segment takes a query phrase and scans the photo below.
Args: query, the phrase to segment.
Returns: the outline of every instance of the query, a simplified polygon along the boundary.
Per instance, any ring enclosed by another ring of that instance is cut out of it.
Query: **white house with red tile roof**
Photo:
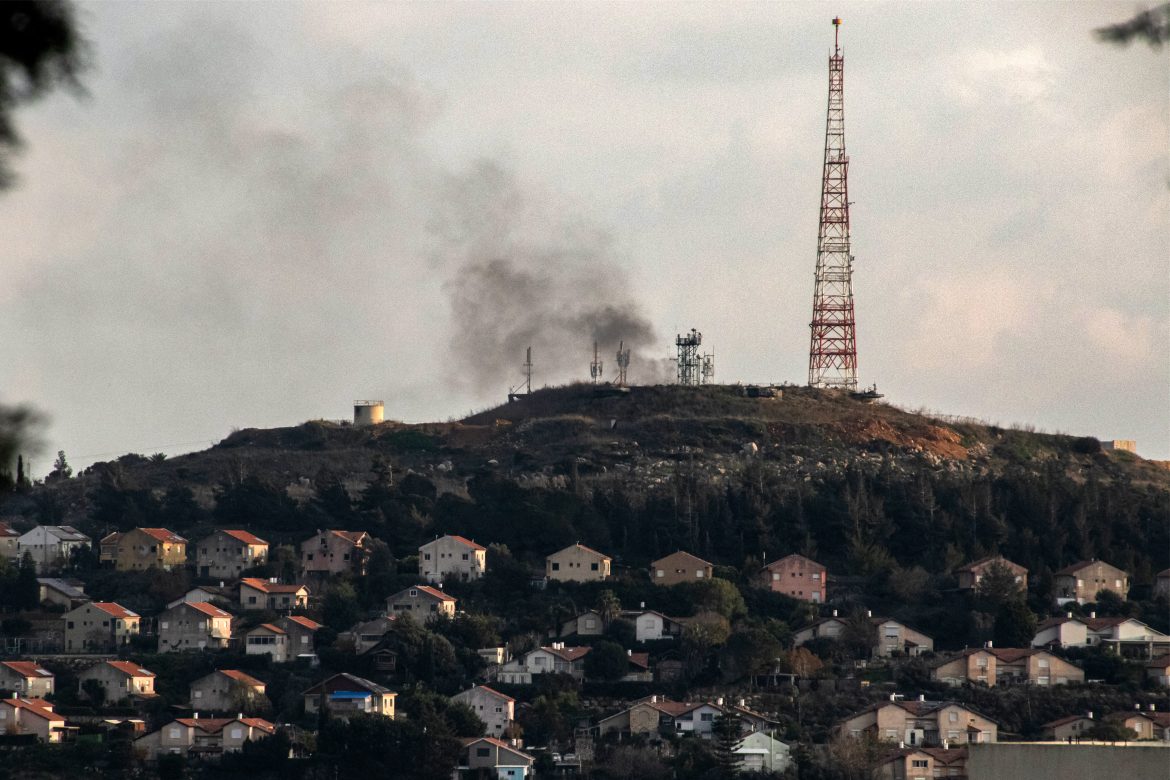
[[[463,739],[464,751],[453,777],[487,777],[499,780],[521,780],[531,774],[535,758],[501,740],[491,737]]]
[[[180,718],[168,723],[158,730],[135,740],[134,745],[136,752],[140,752],[150,759],[156,759],[162,755],[172,754],[211,757],[242,750],[244,743],[269,737],[277,731],[274,724],[260,718],[237,717],[231,718],[201,718],[197,716],[192,718]]]
[[[139,635],[141,619],[139,615],[113,602],[88,602],[63,614],[65,650],[71,653],[94,652],[112,652],[129,643],[131,637]]]
[[[579,680],[584,680],[584,657],[590,651],[590,647],[568,647],[558,642],[551,645],[534,649],[506,663],[497,670],[496,678],[499,682],[509,684],[531,684],[535,674],[556,673],[568,674]]]
[[[461,581],[469,581],[479,579],[486,571],[486,547],[459,535],[447,535],[435,539],[419,547],[419,571],[421,579],[434,584],[438,584],[449,578]]]
[[[53,711],[53,705],[42,699],[29,699],[18,697],[0,699],[0,734],[35,734],[40,741],[50,743],[62,742],[62,735],[66,728],[65,718]]]
[[[158,618],[158,652],[175,652],[224,649],[229,645],[232,635],[233,615],[207,602],[184,602],[164,611]]]
[[[352,572],[359,574],[365,573],[370,537],[366,532],[359,532],[339,530],[323,530],[300,544],[302,574],[319,576]]]
[[[252,713],[267,708],[266,687],[265,683],[239,670],[226,669],[215,671],[191,683],[190,687],[189,704],[193,711],[200,712],[206,711],[211,712]]]
[[[485,730],[488,735],[496,737],[503,737],[511,726],[515,716],[515,699],[486,686],[479,685],[452,696],[452,700],[466,704],[485,725]]]
[[[239,604],[242,609],[251,610],[270,610],[285,611],[307,607],[311,589],[302,584],[280,584],[275,579],[243,578],[239,584]]]
[[[55,677],[53,673],[37,663],[30,661],[2,661],[0,665],[0,690],[10,691],[24,697],[41,698],[54,693]]]
[[[392,595],[386,599],[386,615],[410,615],[421,623],[439,617],[454,617],[457,600],[439,589],[425,585],[417,585]]]
[[[78,675],[79,689],[84,692],[84,681],[95,680],[104,687],[106,703],[115,703],[134,698],[152,697],[156,695],[154,687],[155,681],[155,674],[137,664],[127,661],[105,661],[86,670]]]
[[[578,543],[546,556],[546,578],[556,581],[589,582],[606,580],[611,574],[611,558],[600,552]]]
[[[195,544],[195,557],[196,575],[200,577],[225,578],[238,578],[243,571],[263,564],[267,561],[269,548],[268,542],[245,530],[226,529],[217,531]]]
[[[285,663],[291,660],[289,646],[289,638],[287,632],[280,626],[269,623],[264,623],[253,628],[245,634],[245,654],[250,655],[258,655],[267,654],[271,656],[274,663]]]

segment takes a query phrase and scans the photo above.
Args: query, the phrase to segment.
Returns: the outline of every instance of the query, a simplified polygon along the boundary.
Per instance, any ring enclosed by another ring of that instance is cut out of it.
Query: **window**
[[[551,567],[552,571],[559,571],[560,567],[560,566],[559,562],[552,562]]]
[[[912,768],[921,769],[928,768],[929,762],[926,760],[913,759],[911,763]]]
[[[713,713],[701,713],[701,722],[713,722]]]
[[[772,580],[775,581],[779,581],[781,577],[779,573],[777,572],[773,572],[772,575]]]
[[[814,580],[820,580],[821,575],[819,574],[821,573],[813,573],[810,577]]]
[[[202,697],[203,694],[202,691],[196,690],[193,697],[197,699]]]
[[[664,570],[660,569],[656,570],[656,577],[659,578],[663,578],[664,576]]]
[[[958,721],[958,713],[953,711],[948,713],[948,722],[954,723]]]
[[[477,748],[476,753],[477,757],[488,757],[490,754],[490,748],[485,747]]]
[[[1122,585],[1122,581],[1120,579],[1116,579],[1115,582],[1115,586],[1120,589]]]
[[[234,728],[231,732],[232,739],[242,739],[243,735],[243,729],[239,728]]]
[[[161,629],[165,630],[169,628],[169,622],[167,621],[161,621],[160,624],[160,629]]]
[[[696,578],[701,579],[704,575],[704,571],[700,569],[701,570],[696,570]]]
[[[466,561],[470,559],[468,553],[463,553],[462,556],[462,560]]]
[[[599,569],[599,564],[595,562],[591,564],[591,570],[594,571],[598,571]]]
[[[424,560],[428,560],[427,561],[431,560],[431,554],[429,553],[425,553],[424,556]]]
[[[418,591],[415,589],[410,589],[409,594],[409,596],[413,598],[418,596]]]
[[[587,629],[591,629],[596,627],[596,620],[593,618],[586,618],[584,622]]]
[[[172,727],[174,728],[169,729],[169,738],[176,739],[180,738],[180,728],[176,727]]]

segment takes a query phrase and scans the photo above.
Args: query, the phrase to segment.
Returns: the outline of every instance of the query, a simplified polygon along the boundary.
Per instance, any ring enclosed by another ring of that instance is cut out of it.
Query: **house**
[[[300,544],[302,574],[321,576],[351,572],[360,575],[365,575],[369,547],[371,539],[366,532],[360,532],[337,530],[325,530],[318,533]]]
[[[657,611],[641,609],[636,610],[623,611],[620,617],[633,623],[635,630],[635,637],[637,642],[643,642],[674,639],[681,636],[683,625],[679,620],[667,616]]]
[[[667,586],[704,579],[710,579],[713,575],[713,565],[689,553],[681,551],[677,551],[665,557],[652,562],[650,568],[651,581],[658,585]]]
[[[162,612],[158,620],[158,652],[179,652],[193,650],[217,650],[227,648],[231,641],[233,615],[207,602],[195,603],[183,602]]]
[[[348,714],[359,713],[375,714],[394,719],[395,715],[395,701],[397,694],[384,687],[365,679],[346,673],[341,673],[326,679],[303,692],[305,711],[308,715],[317,713],[323,701],[332,716],[345,718]]]
[[[1128,573],[1100,560],[1093,559],[1076,563],[1055,572],[1054,583],[1057,604],[1062,605],[1074,601],[1079,604],[1097,602],[1100,591],[1108,589],[1123,599],[1127,598],[1129,587]]]
[[[240,530],[218,530],[195,544],[195,557],[196,575],[203,578],[220,578],[229,579],[239,577],[243,571],[263,564],[267,561],[269,548],[268,542],[246,531]]]
[[[453,776],[457,780],[465,778],[491,778],[495,780],[522,780],[530,775],[535,759],[531,756],[494,737],[481,737],[463,739],[464,749]]]
[[[293,584],[287,585],[279,584],[276,579],[242,578],[239,584],[239,605],[243,610],[266,610],[284,611],[307,608],[310,592],[306,585]]]
[[[181,597],[167,604],[168,609],[184,602],[199,603],[208,602],[225,609],[237,601],[237,589],[206,585],[202,585],[191,589]]]
[[[638,702],[618,713],[603,719],[598,724],[598,732],[600,736],[615,732],[623,736],[647,735],[652,736],[671,733],[696,735],[702,738],[711,738],[715,721],[728,713],[720,703],[700,702],[677,702],[660,696],[652,696]]]
[[[654,678],[651,668],[649,653],[641,652],[636,653],[631,650],[627,650],[628,665],[626,674],[620,678],[620,682],[653,682]]]
[[[130,661],[105,661],[87,669],[78,675],[79,688],[84,694],[86,681],[93,680],[100,684],[104,692],[104,704],[115,704],[138,698],[147,698],[155,696],[155,674]]]
[[[953,685],[977,683],[989,686],[1024,683],[1045,686],[1084,681],[1084,673],[1081,668],[1046,651],[1037,649],[995,648],[989,646],[984,648],[967,650],[952,658],[936,664],[930,673],[933,679]]]
[[[21,556],[18,543],[21,534],[12,528],[6,523],[0,521],[0,560],[5,560],[13,564],[17,564]]]
[[[71,609],[90,600],[83,590],[83,583],[75,580],[69,581],[57,578],[37,578],[39,590],[39,599],[41,604],[60,606]]]
[[[214,671],[192,682],[189,691],[189,706],[195,711],[232,712],[249,713],[267,708],[269,704],[265,695],[266,688],[265,683],[239,670],[227,669]]]
[[[291,660],[295,660],[299,656],[315,653],[316,647],[316,633],[322,629],[323,625],[306,617],[291,615],[282,617],[277,621],[275,625],[285,631],[288,638],[288,652]]]
[[[1170,655],[1163,655],[1153,660],[1148,662],[1145,667],[1145,675],[1147,679],[1151,679],[1159,686],[1165,688],[1170,688]]]
[[[461,581],[469,581],[479,579],[486,571],[486,548],[467,538],[455,535],[446,535],[419,546],[419,575],[424,581],[434,584],[438,584],[449,578]]]
[[[91,538],[70,526],[38,526],[19,537],[17,543],[17,558],[29,553],[36,565],[38,574],[57,569],[68,564],[74,552],[91,544]]]
[[[558,635],[562,637],[573,636],[601,636],[606,629],[604,617],[597,610],[588,610],[562,623]]]
[[[606,580],[610,575],[611,558],[578,542],[546,557],[546,579],[558,581],[587,582]]]
[[[932,747],[900,748],[886,756],[879,763],[876,777],[880,780],[927,780],[927,778],[967,778],[968,749],[964,747],[953,748],[945,747]]]
[[[515,718],[515,699],[486,686],[480,685],[454,695],[451,700],[466,704],[485,725],[485,731],[489,736],[504,737]]]
[[[1023,592],[1027,591],[1027,584],[1028,570],[1024,567],[1000,556],[992,556],[972,562],[956,570],[959,590],[972,590],[977,588],[985,575],[999,567],[1007,570],[1012,575],[1019,590]]]
[[[60,743],[67,728],[65,718],[53,712],[53,705],[49,702],[39,698],[10,697],[5,699],[0,699],[0,734],[34,734],[40,742]]]
[[[1128,713],[1123,712],[1115,713],[1105,716],[1105,720],[1113,723],[1123,725],[1133,733],[1135,740],[1155,740],[1158,724],[1154,712],[1143,712],[1135,706],[1135,710]]]
[[[1128,656],[1152,657],[1161,653],[1170,652],[1170,637],[1133,618],[1121,617],[1098,617],[1094,611],[1087,617],[1074,617],[1070,611],[1065,616],[1050,618],[1040,623],[1032,641],[1032,647],[1082,647],[1098,645],[1108,646]]]
[[[758,574],[758,580],[761,587],[801,600],[817,603],[824,603],[827,598],[827,570],[825,566],[799,554],[791,554],[764,566]]]
[[[903,653],[910,656],[918,656],[924,653],[933,651],[933,639],[928,636],[897,621],[888,618],[874,617],[867,610],[867,619],[873,624],[876,631],[876,643],[870,650],[872,657],[888,657],[896,653]],[[793,634],[794,646],[799,646],[811,640],[821,638],[838,639],[845,628],[848,619],[838,617],[835,609],[831,617],[821,619]]]
[[[789,745],[762,731],[754,731],[742,738],[735,746],[733,752],[740,757],[740,772],[757,772],[782,773],[791,765],[790,749]]]
[[[365,654],[379,644],[388,633],[392,631],[398,616],[383,616],[367,621],[356,624],[347,631],[338,636],[338,644],[350,644],[357,655]]]
[[[405,589],[387,598],[386,607],[388,615],[411,615],[421,623],[439,617],[453,617],[455,613],[456,599],[440,590],[426,585],[418,585]]]
[[[101,540],[100,561],[113,564],[118,571],[145,570],[152,567],[167,570],[186,565],[187,551],[187,540],[166,528],[136,528],[124,533],[115,532]]]
[[[54,693],[55,679],[54,674],[39,664],[31,661],[2,661],[0,665],[0,690],[11,692],[27,698],[43,698]]]
[[[531,684],[534,675],[549,673],[558,673],[571,675],[578,680],[584,680],[584,657],[589,651],[590,647],[565,647],[564,643],[554,643],[550,646],[536,648],[502,665],[496,672],[498,682],[514,684]]]
[[[843,735],[857,737],[868,734],[879,740],[900,743],[908,747],[938,747],[945,743],[952,746],[971,743],[997,742],[998,723],[957,702],[917,700],[913,701],[895,700],[891,694],[891,701],[877,703],[839,723],[837,729]]]
[[[1054,741],[1078,741],[1084,737],[1085,733],[1096,725],[1092,711],[1083,716],[1077,715],[1066,716],[1046,723],[1042,726],[1044,739]]]
[[[276,730],[274,724],[259,718],[236,717],[230,718],[199,718],[197,712],[193,718],[179,718],[168,723],[158,730],[134,740],[135,751],[152,760],[156,760],[163,755],[175,755],[213,757],[242,750],[244,743],[270,737]]]
[[[1170,598],[1170,569],[1166,569],[1158,573],[1155,578],[1154,589],[1154,598]]]
[[[269,623],[261,624],[245,633],[245,655],[256,655],[269,654],[273,663],[285,663],[291,660],[288,634],[282,627]]]
[[[141,619],[139,615],[113,602],[88,602],[63,614],[65,650],[72,653],[89,652],[114,652],[130,642],[131,637],[139,635]]]
[[[1073,613],[1069,612],[1063,617],[1055,617],[1046,619],[1037,625],[1037,630],[1031,642],[1033,647],[1053,647],[1057,648],[1076,647],[1083,647],[1089,645],[1088,634],[1088,628],[1085,622],[1073,617]]]

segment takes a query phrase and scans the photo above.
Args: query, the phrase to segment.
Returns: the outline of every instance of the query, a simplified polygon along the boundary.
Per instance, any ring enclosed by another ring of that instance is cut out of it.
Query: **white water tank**
[[[382,423],[384,418],[384,405],[382,401],[366,400],[356,400],[354,403],[354,412],[353,423],[355,427],[364,427]]]

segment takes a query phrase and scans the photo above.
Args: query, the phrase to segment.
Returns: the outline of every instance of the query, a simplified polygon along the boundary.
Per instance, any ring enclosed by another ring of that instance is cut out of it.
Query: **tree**
[[[25,552],[20,561],[19,569],[14,590],[15,594],[14,605],[26,609],[35,609],[39,603],[39,584],[37,580],[37,568],[30,554]]]
[[[878,644],[878,630],[868,612],[856,612],[845,621],[838,639],[841,646],[853,659],[864,659],[869,657],[872,651]]]
[[[789,667],[798,678],[809,678],[813,676],[823,668],[824,664],[822,660],[802,645],[789,652],[787,660]]]
[[[604,626],[608,626],[613,619],[620,615],[622,607],[618,598],[612,590],[607,589],[600,592],[598,596],[595,608],[601,617]]]
[[[610,641],[604,640],[594,645],[588,654],[584,658],[585,672],[588,678],[609,681],[615,681],[621,679],[627,672],[629,668],[629,658],[626,651],[622,646]]]
[[[93,704],[96,708],[101,708],[105,702],[106,696],[106,688],[99,680],[90,678],[85,680],[81,685],[82,690]]]
[[[45,481],[47,482],[67,479],[71,477],[73,472],[67,461],[64,450],[59,450],[51,472],[46,476]]]
[[[1030,647],[1036,630],[1036,617],[1028,608],[1022,599],[1016,598],[1002,604],[996,614],[993,630],[994,641],[999,647],[1025,648]]]
[[[987,603],[996,606],[1001,606],[1009,601],[1022,599],[1024,594],[1014,572],[1004,562],[996,560],[989,564],[976,587],[976,594]]]
[[[729,715],[721,715],[713,722],[712,731],[714,739],[714,749],[720,778],[723,780],[739,776],[743,761],[743,755],[736,753],[736,749],[741,739],[740,730],[740,724],[737,718]]]

